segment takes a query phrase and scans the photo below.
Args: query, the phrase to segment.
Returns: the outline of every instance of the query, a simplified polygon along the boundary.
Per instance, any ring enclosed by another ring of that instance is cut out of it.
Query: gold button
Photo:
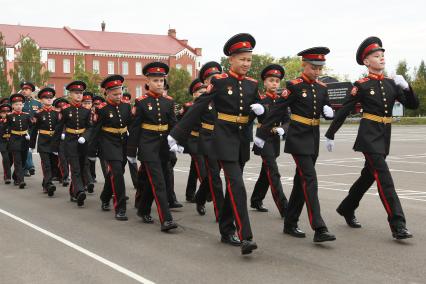
[[[383,105],[386,107],[387,107],[387,104]]]
[[[242,128],[242,126],[239,126],[240,131]]]
[[[313,114],[316,115],[316,112],[314,110]]]
[[[386,115],[388,112],[386,109],[385,111]]]
[[[242,90],[242,87],[239,87],[240,90]]]
[[[242,83],[242,81],[239,81],[240,86]]]
[[[383,101],[386,101],[386,98],[383,98]]]
[[[240,94],[241,98],[243,95],[241,92]]]
[[[239,116],[242,116],[241,112],[240,114],[239,112]]]
[[[240,110],[243,110],[243,107],[240,107]]]
[[[240,103],[243,103],[243,100],[240,100]]]

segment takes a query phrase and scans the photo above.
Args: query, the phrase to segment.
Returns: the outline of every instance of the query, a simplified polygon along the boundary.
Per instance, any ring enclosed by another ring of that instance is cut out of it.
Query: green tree
[[[416,72],[415,80],[426,80],[426,68],[424,60],[422,60]]]
[[[86,90],[91,92],[94,93],[99,94],[100,89],[99,88],[99,84],[101,80],[99,74],[91,72],[92,71],[86,71],[84,57],[85,56],[79,55],[76,56],[74,72],[73,76],[73,80],[79,80],[85,82],[87,86]]]
[[[49,72],[46,70],[41,62],[41,57],[40,50],[34,40],[30,38],[21,35],[20,42],[20,48],[15,60],[14,64],[14,68],[9,73],[12,78],[13,82],[13,86],[15,90],[20,90],[20,83],[25,80],[33,82],[37,86],[43,86],[47,83],[49,76]]]
[[[11,88],[8,81],[7,67],[6,54],[6,46],[4,40],[3,34],[0,32],[0,97],[5,97],[10,95],[11,93]]]
[[[408,81],[406,82],[411,82],[411,76],[409,74],[409,69],[406,60],[401,60],[400,62],[399,60],[396,70],[396,74],[401,75]]]
[[[188,88],[191,83],[191,76],[186,70],[182,69],[171,68],[168,75],[167,80],[169,87],[168,94],[174,98],[176,103],[180,105],[191,100],[192,100],[192,96],[188,93]]]

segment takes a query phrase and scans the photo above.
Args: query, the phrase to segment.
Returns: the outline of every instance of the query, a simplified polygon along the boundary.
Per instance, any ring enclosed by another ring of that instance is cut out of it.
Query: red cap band
[[[321,54],[306,54],[302,56],[303,58],[311,60],[316,60],[325,61],[325,55]]]
[[[365,48],[362,54],[361,59],[364,60],[368,53],[372,50],[377,48],[381,48],[379,44],[375,43],[371,44]]]
[[[246,41],[247,42],[239,42],[232,45],[229,49],[229,53],[232,53],[237,50],[243,48],[252,48],[251,43]]]
[[[146,71],[149,73],[166,73],[164,68],[154,67],[152,68],[150,68]]]
[[[105,88],[108,89],[108,88],[122,86],[122,84],[121,80],[113,80],[115,81],[111,81],[105,84]]]

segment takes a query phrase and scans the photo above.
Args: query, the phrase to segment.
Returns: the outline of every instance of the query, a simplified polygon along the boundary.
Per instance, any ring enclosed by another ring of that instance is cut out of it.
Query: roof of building
[[[148,54],[174,55],[185,49],[187,49],[196,55],[197,50],[189,46],[186,40],[180,40],[172,35],[157,35],[115,32],[82,30],[71,29],[70,27],[56,28],[0,24],[0,31],[3,35],[7,46],[15,46],[20,40],[21,35],[34,39],[41,49],[70,50],[100,51],[105,52],[139,53]]]

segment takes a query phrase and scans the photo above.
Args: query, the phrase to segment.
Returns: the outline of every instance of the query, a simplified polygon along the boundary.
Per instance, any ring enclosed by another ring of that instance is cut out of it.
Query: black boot
[[[327,228],[323,227],[325,228],[320,228],[315,230],[315,233],[313,241],[316,243],[321,242],[332,241],[336,240],[336,238],[333,234],[329,233]]]

